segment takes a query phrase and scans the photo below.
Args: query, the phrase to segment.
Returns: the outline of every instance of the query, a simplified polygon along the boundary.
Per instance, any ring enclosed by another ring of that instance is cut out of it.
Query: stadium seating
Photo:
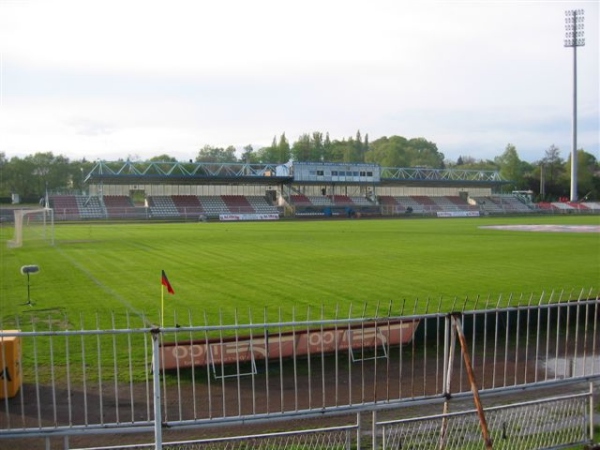
[[[481,210],[489,214],[499,213],[503,213],[504,211],[501,204],[496,201],[491,197],[474,197],[477,203]]]
[[[460,196],[396,196],[384,195],[378,196],[376,204],[364,196],[330,195],[317,195],[311,196],[295,193],[289,197],[289,202],[294,208],[296,216],[342,216],[379,215],[383,213],[379,206],[384,207],[383,214],[392,214],[413,213],[434,215],[438,212],[480,211],[486,214],[527,213],[534,211],[542,211],[592,213],[600,210],[600,202],[571,202],[567,201],[553,202],[526,203],[513,195],[494,195],[469,198],[473,205]],[[60,220],[144,218],[172,218],[188,220],[194,220],[206,218],[218,218],[220,214],[280,214],[280,208],[270,203],[267,197],[259,195],[177,195],[147,196],[145,206],[136,207],[128,195],[107,195],[103,197],[77,195],[51,195],[49,204],[55,211],[55,220]]]
[[[427,196],[411,196],[410,198],[420,206],[421,206],[423,210],[432,211],[436,211],[441,209],[438,205],[431,197]]]
[[[383,195],[378,197],[379,204],[385,206],[399,206],[398,202],[397,202],[395,197],[391,196],[385,196]]]
[[[571,208],[579,210],[584,210],[584,211],[589,209],[584,203],[574,202],[567,202],[567,203]]]
[[[532,211],[531,207],[518,198],[511,196],[502,196],[501,200],[506,212],[528,213]]]
[[[107,210],[113,208],[129,208],[134,206],[129,196],[113,195],[107,195],[103,197],[105,206]]]
[[[205,213],[204,209],[198,197],[193,195],[172,195],[171,198],[178,211],[180,216],[184,218],[194,218],[196,219]]]
[[[222,195],[221,197],[229,212],[239,214],[253,214],[256,212],[245,196],[241,195]]]
[[[81,219],[102,219],[106,217],[106,211],[99,197],[93,196],[87,196],[79,195],[75,197],[79,210]]]
[[[265,197],[259,196],[247,196],[246,198],[251,206],[252,206],[256,213],[261,214],[278,214],[279,212],[276,206],[270,204]]]
[[[298,206],[312,206],[312,202],[311,201],[308,197],[302,194],[296,194],[290,196],[290,200],[293,205]]]
[[[49,198],[50,205],[54,210],[55,220],[78,220],[81,218],[80,216],[78,204],[75,196],[71,195],[54,195]]]
[[[569,204],[565,202],[552,202],[552,206],[556,209],[564,211],[573,210],[574,208]]]
[[[313,206],[333,206],[333,204],[329,196],[307,196],[310,202]]]
[[[148,204],[150,211],[150,217],[155,218],[169,218],[180,217],[180,214],[175,204],[170,196],[148,196]]]
[[[594,213],[600,210],[600,203],[596,202],[540,202],[535,204],[535,206],[538,210],[542,210],[566,213],[578,212],[583,213]]]
[[[146,216],[146,209],[142,207],[135,207],[132,200],[129,196],[115,195],[105,195],[103,199],[107,217],[119,219],[136,218],[142,218]]]
[[[412,210],[412,212],[424,212],[426,208],[412,197],[410,196],[398,196],[394,198],[399,206],[397,211],[407,211]]]
[[[354,203],[351,198],[345,195],[334,195],[330,197],[331,202],[335,205],[346,206],[354,205]]]
[[[596,211],[600,210],[600,202],[584,202],[584,205],[591,211]]]
[[[221,196],[199,196],[198,199],[205,213],[209,217],[218,217],[218,214],[229,213],[227,206],[222,199]]]
[[[538,202],[537,205],[538,209],[543,210],[550,211],[556,209],[551,202]]]
[[[455,211],[468,211],[479,210],[476,206],[470,204],[465,200],[458,196],[444,196],[440,197],[432,197],[432,200],[440,207],[442,211],[446,211],[450,212]]]
[[[508,213],[528,213],[533,211],[534,209],[518,198],[511,195],[496,195],[498,196],[475,197],[474,198],[481,209],[487,213],[493,214]]]
[[[355,196],[354,196],[349,197],[349,198],[353,204],[361,206],[374,206],[374,203],[365,197]]]

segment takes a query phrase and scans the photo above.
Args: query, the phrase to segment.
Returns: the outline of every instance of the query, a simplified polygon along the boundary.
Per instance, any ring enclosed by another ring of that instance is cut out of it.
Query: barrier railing
[[[22,351],[17,364],[21,377],[17,393],[9,391],[8,378],[18,375],[3,369],[0,386],[0,444],[6,440],[14,450],[31,439],[64,440],[63,447],[109,445],[119,436],[119,443],[150,438],[158,449],[175,434],[197,429],[220,436],[220,425],[248,436],[275,429],[279,420],[291,431],[298,419],[329,428],[344,417],[354,418],[342,424],[358,429],[351,445],[358,446],[363,435],[381,436],[383,424],[366,431],[360,424],[362,414],[422,405],[438,411],[442,402],[456,402],[480,393],[483,398],[520,393],[572,386],[587,386],[600,380],[600,297],[590,290],[571,302],[558,295],[525,301],[522,297],[500,302],[482,301],[472,310],[462,310],[454,304],[452,315],[442,311],[417,315],[405,314],[343,319],[298,320],[263,323],[224,323],[194,325],[159,328],[147,325],[144,319],[138,328],[100,330],[73,330],[58,321],[0,324],[0,345],[12,337],[20,339]],[[0,363],[7,368],[10,356],[5,345],[0,346]],[[580,398],[579,387],[566,397]],[[499,432],[492,423],[489,435]]]

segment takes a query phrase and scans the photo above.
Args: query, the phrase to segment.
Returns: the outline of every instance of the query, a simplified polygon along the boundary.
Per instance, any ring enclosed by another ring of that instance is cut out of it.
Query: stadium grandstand
[[[373,164],[350,164],[294,162],[282,164],[145,162],[97,162],[85,178],[89,191],[76,195],[50,194],[49,201],[57,221],[121,219],[130,220],[148,219],[159,220],[272,220],[284,217],[359,217],[420,215],[441,217],[507,214],[588,212],[600,213],[600,203],[580,202],[533,203],[531,193],[520,191],[508,194],[499,193],[510,181],[502,179],[497,171],[417,168],[388,168]]]

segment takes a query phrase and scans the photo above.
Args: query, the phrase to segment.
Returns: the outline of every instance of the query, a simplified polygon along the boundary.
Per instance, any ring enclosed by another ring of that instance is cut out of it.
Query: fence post
[[[155,449],[158,450],[162,450],[162,417],[161,410],[162,402],[161,397],[160,382],[159,353],[160,328],[159,327],[151,329],[152,343],[153,341],[152,352],[153,386],[154,407]]]
[[[357,430],[356,431],[356,450],[360,450],[361,448],[362,428],[362,415],[359,411],[356,415]]]
[[[446,448],[446,442],[448,423],[448,419],[447,415],[449,411],[449,404],[451,397],[451,382],[453,369],[456,340],[456,333],[451,330],[451,315],[446,315],[444,319],[444,353],[443,370],[444,380],[443,395],[445,399],[444,401],[442,422],[440,432],[440,437],[438,449],[443,450]]]
[[[594,416],[595,412],[594,411],[594,382],[590,381],[589,385],[590,389],[589,402],[589,440],[592,444],[594,440],[594,421],[595,423]]]
[[[374,450],[377,449],[377,411],[375,408],[372,412],[372,444],[371,448]]]

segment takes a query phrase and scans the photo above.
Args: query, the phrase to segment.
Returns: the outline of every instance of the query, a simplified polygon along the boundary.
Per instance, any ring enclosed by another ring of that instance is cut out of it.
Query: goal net
[[[54,211],[50,208],[42,208],[44,209],[20,210],[14,210],[14,234],[13,239],[7,242],[8,247],[14,248],[17,247],[22,247],[24,242],[35,241],[47,242],[54,246]]]

